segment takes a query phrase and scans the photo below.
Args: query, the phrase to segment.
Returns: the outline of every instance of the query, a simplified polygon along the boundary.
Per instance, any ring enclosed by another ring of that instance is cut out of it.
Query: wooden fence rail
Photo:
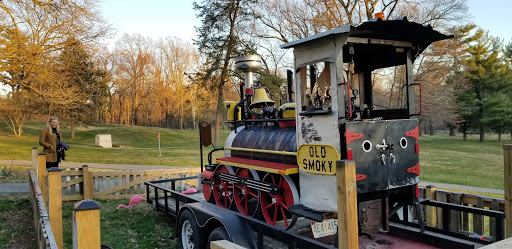
[[[497,223],[496,218],[489,217],[465,212],[455,211],[450,211],[448,219],[443,219],[443,210],[440,208],[426,206],[422,209],[427,225],[442,229],[447,228],[451,231],[492,241],[496,241],[497,233],[496,228],[496,224],[505,224],[504,219]],[[434,201],[449,203],[503,212],[505,209],[505,199],[465,193],[440,190],[436,190],[434,186],[428,186],[425,188],[419,188],[419,194],[420,198],[428,198]],[[447,222],[449,224],[443,224]]]
[[[200,169],[180,169],[158,170],[99,171],[91,171],[85,164],[82,168],[66,168],[62,172],[62,177],[63,201],[75,201],[87,199],[124,199],[129,198],[135,194],[141,195],[145,195],[144,182],[148,181],[174,178],[179,177],[199,175]],[[184,189],[198,186],[198,180],[190,180],[182,183],[177,187]]]

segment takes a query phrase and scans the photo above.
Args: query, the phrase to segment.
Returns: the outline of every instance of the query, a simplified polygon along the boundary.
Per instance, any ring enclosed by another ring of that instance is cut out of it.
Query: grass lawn
[[[498,141],[498,135],[486,135],[486,141],[483,143],[478,143],[479,135],[469,135],[467,141],[462,141],[462,135],[451,137],[445,134],[441,134],[433,136],[424,136],[420,137],[420,153],[421,179],[425,181],[464,185],[479,187],[499,189],[504,189],[503,167],[503,144],[511,144],[510,136],[506,135],[502,137],[502,141]]]
[[[111,125],[99,125],[93,127],[83,128],[76,130],[74,139],[70,139],[70,128],[62,128],[62,140],[67,142],[72,148],[66,152],[66,161],[84,163],[133,164],[138,165],[163,165],[189,167],[200,167],[199,130],[179,130],[160,128],[138,127]],[[0,159],[17,160],[31,160],[31,148],[35,146],[42,150],[38,142],[40,132],[45,126],[45,122],[28,122],[23,126],[24,131],[21,138],[15,137],[3,121],[0,125]],[[114,147],[107,149],[95,146],[95,136],[99,134],[111,134]],[[222,146],[230,130],[221,130],[221,142]],[[158,137],[159,132],[161,136],[161,144],[162,156],[159,156]],[[203,148],[205,160],[207,154],[213,147]],[[221,156],[221,152],[215,154]]]
[[[112,248],[177,248],[178,246],[175,228],[176,226],[173,218],[172,219],[163,212],[156,212],[154,207],[143,201],[129,209],[122,209],[115,211],[119,204],[128,204],[129,200],[101,200],[97,202],[101,205],[100,215],[101,237],[101,243]],[[63,205],[63,228],[64,248],[69,249],[73,248],[72,243],[72,215],[74,208],[74,203],[66,201]]]
[[[163,212],[156,212],[153,207],[143,201],[129,209],[123,209],[116,211],[117,204],[128,204],[129,200],[117,200],[115,201],[98,201],[101,207],[100,212],[101,234],[101,243],[114,248],[178,248],[174,220],[169,217]],[[33,249],[37,248],[36,244],[31,211],[31,206],[27,194],[21,195],[0,195],[0,248]],[[74,208],[74,202],[65,202],[63,205],[63,240],[65,249],[69,249],[73,248],[72,239],[72,216]]]
[[[63,128],[63,139],[72,147],[67,153],[67,161],[83,163],[101,163],[151,165],[162,165],[192,167],[200,166],[199,153],[199,138],[198,131],[157,128],[123,126],[115,125],[99,125],[93,127],[83,128],[76,131],[74,139],[70,139],[70,128]],[[503,144],[512,143],[508,134],[503,136],[503,141],[498,141],[497,135],[487,135],[484,143],[478,143],[478,135],[468,135],[468,141],[462,141],[462,135],[450,137],[446,134],[440,134],[433,136],[420,136],[420,151],[421,179],[425,181],[465,185],[479,187],[504,189],[503,174]],[[4,122],[0,124],[0,159],[21,160],[31,160],[31,147],[36,146],[41,149],[38,143],[38,136],[46,123],[40,122],[27,122],[24,127],[24,132],[21,138],[15,138]],[[115,148],[106,149],[94,146],[94,139],[97,134],[111,134]],[[158,157],[158,132],[161,136],[162,156]],[[229,134],[229,130],[221,130],[221,144]],[[204,148],[206,163],[206,155],[213,147]],[[222,152],[218,152],[214,155],[222,156]],[[5,165],[0,165],[1,170]]]

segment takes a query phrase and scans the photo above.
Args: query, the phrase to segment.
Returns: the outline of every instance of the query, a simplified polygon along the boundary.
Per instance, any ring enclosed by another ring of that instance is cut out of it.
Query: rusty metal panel
[[[372,234],[378,232],[382,227],[383,216],[382,207],[382,199],[375,199],[377,200],[368,201],[359,203],[358,215],[359,223],[360,228],[362,233]]]

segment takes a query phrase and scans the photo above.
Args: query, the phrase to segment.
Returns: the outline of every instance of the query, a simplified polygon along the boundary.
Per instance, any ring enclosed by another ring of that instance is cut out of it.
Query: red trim
[[[419,154],[419,144],[417,141],[415,144],[415,150],[416,154]]]
[[[419,130],[417,126],[416,128],[412,130],[405,133],[406,136],[414,137],[417,141],[419,138]]]
[[[347,151],[347,160],[352,160],[353,158],[352,150],[350,147]]]
[[[416,165],[412,167],[407,169],[407,172],[417,174],[419,177],[420,171],[420,166],[418,162]]]
[[[280,128],[291,127],[296,125],[296,121],[280,121],[279,124]]]
[[[210,171],[204,170],[201,174],[202,177],[207,179],[211,180],[214,173],[215,173],[214,171]]]
[[[418,185],[415,185],[415,192],[416,198],[419,198],[419,189]]]
[[[279,163],[264,161],[248,159],[243,158],[231,157],[228,157],[224,158],[218,158],[216,159],[217,161],[228,162],[243,164],[260,167],[269,168],[286,171],[287,169],[291,169],[298,168],[298,166],[296,165],[287,164]]]
[[[358,181],[363,180],[367,178],[367,176],[363,174],[356,174],[356,181]]]
[[[346,132],[346,143],[347,145],[351,143],[353,141],[364,137],[364,135],[363,134],[351,132],[351,131],[347,129]]]

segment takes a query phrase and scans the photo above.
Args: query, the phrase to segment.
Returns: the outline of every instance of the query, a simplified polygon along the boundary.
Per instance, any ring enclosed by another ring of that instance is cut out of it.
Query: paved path
[[[29,191],[29,184],[27,183],[0,183],[0,194],[9,194],[28,193]]]
[[[504,190],[485,188],[476,187],[468,186],[451,184],[439,183],[427,182],[423,182],[423,181],[418,184],[423,187],[428,185],[432,185],[438,188],[454,190],[459,190],[477,192],[485,193],[500,194],[504,194]]]
[[[59,166],[68,167],[80,167],[84,165],[88,165],[90,169],[91,168],[109,169],[132,170],[137,170],[146,169],[155,170],[175,168],[186,168],[184,167],[171,166],[161,165],[140,165],[118,164],[111,164],[89,163],[82,163],[66,162],[62,162]],[[12,163],[14,165],[18,165],[31,166],[33,162],[26,160],[13,160]],[[11,163],[11,160],[0,160],[0,165],[7,165]]]
[[[184,167],[171,166],[159,165],[134,165],[112,164],[88,163],[87,165],[91,168],[109,169],[130,170],[152,169],[159,170],[157,169],[181,168],[186,168]],[[423,181],[418,184],[423,187],[429,185],[433,185],[438,188],[454,190],[470,191],[475,192],[487,193],[500,194],[504,194],[504,190],[485,188],[476,187],[442,183],[424,182]],[[28,184],[24,183],[20,184],[16,183],[12,185],[10,184],[0,184],[0,193],[17,193],[15,192],[9,192],[12,191],[21,191],[25,188],[28,193]],[[60,166],[67,167],[79,167],[85,164],[83,163],[63,162]],[[31,161],[25,160],[13,160],[13,165],[25,165],[29,166],[32,165]],[[11,160],[0,160],[0,165],[6,165],[10,164]]]

